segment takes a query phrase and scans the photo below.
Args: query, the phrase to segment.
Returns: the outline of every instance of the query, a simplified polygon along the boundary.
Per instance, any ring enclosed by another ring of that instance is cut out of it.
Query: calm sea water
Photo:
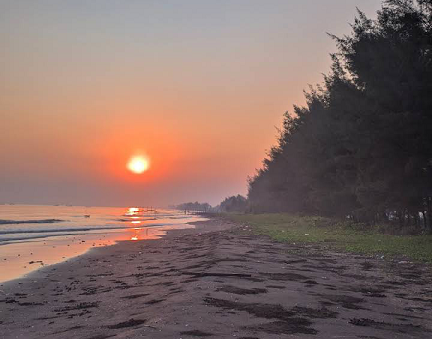
[[[186,215],[182,212],[171,210],[154,210],[136,207],[126,208],[93,207],[57,206],[4,205],[0,205],[0,282],[17,278],[46,265],[57,263],[84,253],[94,247],[106,246],[114,244],[118,241],[134,241],[148,239],[156,239],[164,235],[167,230],[190,228],[195,227],[187,223],[204,219],[191,215]]]

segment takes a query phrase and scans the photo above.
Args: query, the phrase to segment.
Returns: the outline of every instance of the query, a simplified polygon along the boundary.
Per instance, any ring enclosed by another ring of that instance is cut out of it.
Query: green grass
[[[298,216],[286,214],[225,214],[224,217],[235,222],[249,225],[255,234],[267,235],[278,241],[300,244],[305,243],[321,244],[333,248],[350,252],[372,255],[383,255],[387,258],[402,257],[413,260],[422,261],[432,263],[432,235],[418,235],[414,236],[406,235],[389,235],[380,233],[375,230],[362,231],[358,225],[350,223],[321,217],[307,216]]]

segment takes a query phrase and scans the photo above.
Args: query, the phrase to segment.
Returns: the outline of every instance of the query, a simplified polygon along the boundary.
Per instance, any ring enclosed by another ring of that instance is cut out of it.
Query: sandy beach
[[[273,242],[267,238],[253,235],[245,225],[235,225],[217,218],[203,222],[197,222],[195,229],[169,231],[163,239],[120,243],[113,246],[97,248],[68,262],[46,267],[23,279],[16,280],[0,285],[0,332],[2,338],[76,338],[93,339],[116,338],[246,338],[430,338],[432,334],[432,274],[430,266],[405,262],[391,262],[357,255],[324,251],[320,247]]]

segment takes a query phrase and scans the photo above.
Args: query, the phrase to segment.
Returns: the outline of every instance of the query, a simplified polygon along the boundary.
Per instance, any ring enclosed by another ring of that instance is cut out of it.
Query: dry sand
[[[13,281],[0,287],[0,338],[76,338],[91,339],[120,338],[278,338],[432,338],[432,275],[430,266],[410,263],[387,262],[362,256],[325,251],[317,247],[276,243],[264,237],[251,236],[248,228],[215,219],[205,222],[199,222],[196,229],[170,232],[164,239],[135,242],[125,242],[109,247],[95,249],[68,262],[47,267],[27,278]]]

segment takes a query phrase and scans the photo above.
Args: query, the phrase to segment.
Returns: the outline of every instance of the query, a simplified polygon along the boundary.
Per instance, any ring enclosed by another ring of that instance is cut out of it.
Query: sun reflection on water
[[[150,230],[149,228],[134,227],[129,229],[130,232],[133,232],[129,239],[133,241],[148,239],[155,239],[160,237],[161,232],[154,229]],[[138,225],[143,223],[142,219],[146,217],[145,215],[146,211],[142,208],[135,207],[131,207],[123,214],[130,219],[130,225]]]
[[[130,207],[132,208],[128,208],[127,213],[126,211],[125,215],[130,216],[137,215],[140,210],[141,209],[134,207]]]
[[[143,229],[143,228],[134,227],[136,228],[131,228],[130,231],[134,233],[133,234],[130,239],[130,240],[134,241],[148,239],[154,239],[158,238],[161,235],[160,232],[161,231],[151,230],[147,228]],[[156,235],[154,232],[156,231]]]

